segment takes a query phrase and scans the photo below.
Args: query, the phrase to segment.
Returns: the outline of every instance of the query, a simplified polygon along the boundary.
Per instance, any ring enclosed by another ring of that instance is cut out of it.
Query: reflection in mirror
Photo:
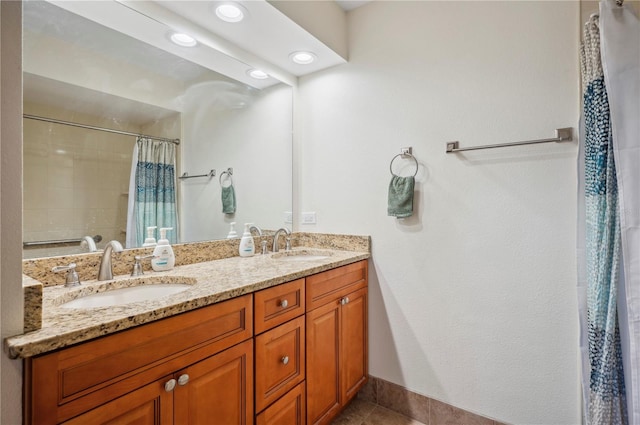
[[[203,177],[176,180],[178,213],[176,238],[179,243],[226,238],[230,222],[237,222],[236,230],[240,232],[244,223],[250,222],[265,230],[285,227],[283,212],[291,210],[291,169],[292,87],[272,79],[268,84],[261,82],[258,89],[168,52],[175,50],[175,45],[163,50],[44,1],[25,1],[23,26],[24,114],[48,120],[24,118],[24,258],[30,258],[90,251],[95,236],[97,250],[110,240],[126,241],[133,153],[136,137],[99,130],[109,129],[135,135],[149,135],[157,138],[178,139],[176,176],[186,173]],[[219,175],[231,168],[236,208],[234,214],[223,214],[222,186],[228,186],[229,180]],[[200,56],[207,55],[209,48],[198,46]],[[51,120],[80,124],[84,127],[65,125]],[[71,242],[39,245],[38,242],[67,241]],[[206,175],[213,169],[217,170],[215,178]]]

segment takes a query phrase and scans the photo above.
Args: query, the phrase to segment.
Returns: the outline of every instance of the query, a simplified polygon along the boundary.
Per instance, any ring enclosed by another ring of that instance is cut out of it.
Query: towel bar
[[[48,245],[65,245],[80,244],[85,238],[74,238],[72,239],[49,240],[41,241],[31,241],[23,242],[23,247],[26,248],[43,246]],[[92,237],[95,242],[99,242],[103,239],[101,235],[96,235]]]
[[[191,176],[186,172],[185,172],[178,178],[181,180],[189,179],[193,178],[206,177],[210,178],[216,175],[216,170],[212,169],[209,173],[205,174],[195,175]]]
[[[506,147],[525,145],[545,143],[558,142],[572,141],[572,128],[561,128],[556,130],[556,137],[554,138],[543,139],[497,144],[486,145],[462,148],[459,147],[459,141],[448,142],[446,145],[446,153],[453,153],[465,151],[486,149]]]

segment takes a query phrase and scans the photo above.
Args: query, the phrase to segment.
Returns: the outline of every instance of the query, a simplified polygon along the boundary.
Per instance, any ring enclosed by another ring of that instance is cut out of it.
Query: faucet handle
[[[133,268],[131,273],[131,277],[140,276],[144,274],[143,268],[140,260],[155,258],[156,256],[152,254],[149,255],[143,256],[138,256],[138,255],[134,257],[135,262],[133,266]]]
[[[56,266],[52,268],[52,272],[57,273],[64,272],[62,271],[67,271],[65,287],[73,287],[77,286],[81,284],[79,277],[76,271],[76,263],[71,263],[67,266]]]

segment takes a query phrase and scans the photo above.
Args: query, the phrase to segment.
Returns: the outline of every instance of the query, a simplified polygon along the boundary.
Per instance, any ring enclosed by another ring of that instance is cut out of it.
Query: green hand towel
[[[222,203],[222,212],[226,214],[234,214],[236,210],[236,205],[235,192],[232,184],[226,187],[222,187],[221,193]]]
[[[388,204],[388,215],[400,218],[410,217],[413,212],[413,205],[414,187],[415,181],[413,176],[406,177],[402,177],[394,175],[389,185]]]

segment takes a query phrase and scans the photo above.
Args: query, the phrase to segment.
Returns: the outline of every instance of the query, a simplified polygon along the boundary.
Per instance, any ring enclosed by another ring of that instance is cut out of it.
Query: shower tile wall
[[[113,239],[124,242],[125,236],[129,180],[132,152],[135,141],[133,137],[25,119],[23,131],[24,146],[23,187],[24,197],[23,236],[25,241],[36,241],[75,238],[86,236],[102,235],[102,242],[98,247]],[[113,124],[107,126],[96,117],[62,112],[58,109],[52,110],[36,105],[25,105],[25,113],[115,128]],[[81,251],[78,247],[35,249],[25,250],[25,258],[66,254]],[[119,122],[116,128],[136,132],[140,130]]]

